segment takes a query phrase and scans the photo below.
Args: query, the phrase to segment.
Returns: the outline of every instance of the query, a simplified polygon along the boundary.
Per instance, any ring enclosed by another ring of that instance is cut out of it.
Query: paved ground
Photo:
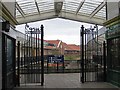
[[[93,90],[94,88],[98,88],[96,89],[101,88],[103,90],[103,89],[107,90],[105,89],[110,90],[117,90],[119,89],[115,89],[113,88],[118,88],[108,83],[102,82],[87,82],[83,84],[80,82],[79,77],[80,79],[80,74],[76,73],[68,73],[64,74],[46,74],[45,77],[45,81],[44,86],[36,85],[38,84],[34,85],[30,84],[31,85],[23,85],[20,87],[21,89],[24,88],[30,88],[28,89],[32,88],[30,89],[34,88],[33,90],[36,88],[38,89],[39,87],[39,89],[46,88],[53,88],[51,89],[56,88],[82,88],[80,89],[88,88],[92,88],[88,90]],[[15,88],[15,90],[17,89],[19,88]]]

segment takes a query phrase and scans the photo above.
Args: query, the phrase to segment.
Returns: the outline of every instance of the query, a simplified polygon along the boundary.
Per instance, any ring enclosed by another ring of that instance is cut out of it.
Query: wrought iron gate
[[[43,47],[43,25],[41,25],[41,30],[38,29],[40,28],[33,28],[29,27],[26,23],[25,40],[23,41],[18,41],[17,46],[17,57],[16,66],[17,78],[18,86],[22,85],[33,84],[33,85],[35,84],[39,84],[43,85],[44,83],[44,59],[43,54],[44,56]],[[41,35],[41,39],[39,39],[40,37],[40,33]]]
[[[83,25],[81,28],[81,42],[82,40],[81,45],[81,73],[82,71],[81,77],[81,81],[82,83],[90,81],[106,81],[106,50],[105,41],[101,43],[101,42],[98,41],[98,29],[96,25],[96,30],[94,31],[95,30],[91,28],[91,31],[87,29],[83,28],[85,27]],[[91,36],[91,40],[87,40],[90,39]]]

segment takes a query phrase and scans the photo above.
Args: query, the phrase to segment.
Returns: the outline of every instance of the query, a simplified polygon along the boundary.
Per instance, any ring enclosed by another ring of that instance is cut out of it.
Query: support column
[[[44,41],[43,37],[44,33],[43,31],[44,27],[45,26],[41,25],[41,86],[45,85],[44,84]]]
[[[82,24],[81,29],[81,69],[82,71],[81,82],[84,83],[84,26]]]

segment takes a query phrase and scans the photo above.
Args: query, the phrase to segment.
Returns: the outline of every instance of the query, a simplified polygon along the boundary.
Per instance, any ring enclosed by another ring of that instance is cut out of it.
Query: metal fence
[[[33,84],[37,84],[39,83],[40,85],[41,79],[41,56],[36,56],[38,57],[33,56],[31,57],[20,57],[20,58],[19,62],[17,60],[16,63],[16,67],[18,71],[18,67],[19,67],[19,75],[20,73],[19,77],[20,75],[19,79],[20,85],[26,85],[31,83]],[[81,71],[80,60],[64,60],[64,56],[62,55],[57,55],[61,57],[62,57],[63,60],[61,61],[57,61],[57,58],[55,61],[55,59],[52,61],[50,61],[49,57],[52,55],[45,55],[44,58],[44,74],[57,73],[80,73]],[[18,66],[18,62],[19,64],[19,66]]]
[[[49,62],[46,60],[45,59],[44,66],[44,70],[46,74],[49,73],[80,73],[81,69],[80,62],[80,60],[64,60],[64,62]]]

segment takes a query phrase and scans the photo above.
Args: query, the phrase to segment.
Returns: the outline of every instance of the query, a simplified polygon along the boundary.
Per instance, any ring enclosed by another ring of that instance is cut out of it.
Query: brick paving
[[[45,74],[45,81],[44,86],[42,86],[35,84],[37,85],[31,85],[33,84],[29,85],[23,85],[19,87],[20,90],[23,88],[32,88],[30,89],[35,88],[32,90],[35,90],[36,87],[36,89],[40,88],[38,89],[45,88],[53,88],[51,89],[58,88],[79,88],[83,89],[85,88],[89,89],[90,88],[94,88],[92,89],[97,88],[99,90],[100,87],[101,89],[102,90],[104,89],[107,90],[105,89],[110,90],[118,90],[117,87],[109,83],[103,82],[87,82],[83,84],[80,82],[79,77],[80,79],[80,74],[78,73],[67,73],[63,74]],[[15,90],[18,89],[18,88],[15,88]]]

